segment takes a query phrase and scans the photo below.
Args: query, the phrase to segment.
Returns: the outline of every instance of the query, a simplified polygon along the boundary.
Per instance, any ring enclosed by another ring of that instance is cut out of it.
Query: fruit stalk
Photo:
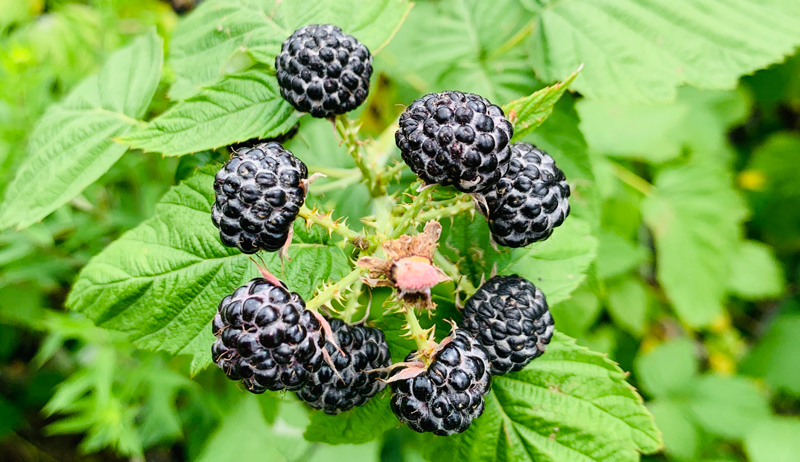
[[[298,215],[306,220],[307,223],[312,223],[327,229],[331,233],[336,233],[349,240],[364,239],[364,235],[355,231],[350,228],[342,221],[332,219],[332,211],[322,215],[315,209],[313,210],[304,205],[300,207]]]
[[[386,193],[378,188],[378,174],[372,169],[366,153],[363,147],[364,142],[358,138],[358,127],[344,115],[340,115],[335,118],[335,128],[338,135],[341,140],[345,145],[349,155],[353,158],[357,166],[361,172],[372,197],[377,197]]]
[[[408,207],[401,217],[398,224],[395,227],[390,236],[391,239],[396,239],[403,235],[411,224],[417,219],[420,212],[431,196],[434,188],[430,186],[421,190]]]
[[[317,312],[320,306],[329,305],[332,300],[341,300],[343,294],[352,286],[361,279],[361,274],[366,270],[361,267],[357,267],[334,284],[325,287],[313,298],[306,303],[306,309]]]
[[[465,292],[468,297],[475,293],[477,289],[475,287],[466,276],[462,275],[456,265],[448,260],[442,253],[437,251],[433,258],[433,263],[443,271],[448,276],[452,279],[456,286],[456,290]]]
[[[474,211],[474,205],[470,202],[463,202],[463,201],[444,207],[436,208],[423,212],[418,215],[418,220],[424,222],[432,220],[439,220],[443,218],[454,216],[464,212],[469,212]]]
[[[403,305],[403,310],[407,325],[407,336],[413,339],[416,343],[418,352],[424,355],[427,351],[431,350],[432,344],[428,337],[430,331],[422,328],[415,314],[413,307],[408,305]]]

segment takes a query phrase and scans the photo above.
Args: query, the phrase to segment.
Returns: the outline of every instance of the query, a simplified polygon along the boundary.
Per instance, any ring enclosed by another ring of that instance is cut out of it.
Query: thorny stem
[[[358,296],[360,295],[362,286],[363,284],[360,278],[352,285],[353,296],[349,297],[345,305],[344,309],[342,313],[342,318],[345,323],[349,324],[352,322],[352,318],[358,310],[359,303],[358,302]]]
[[[416,196],[401,217],[399,222],[392,232],[390,236],[393,239],[399,238],[417,218],[421,210],[428,201],[432,194],[434,187],[427,187],[419,192],[417,196]]]
[[[320,214],[317,210],[311,210],[305,204],[299,210],[298,215],[304,218],[306,222],[318,225],[324,227],[330,232],[336,233],[352,241],[358,239],[364,239],[364,235],[353,230],[344,223],[337,220],[332,220],[330,212],[324,215]]]
[[[377,197],[385,194],[385,188],[380,188],[378,176],[371,166],[367,157],[367,153],[363,147],[364,142],[358,138],[358,127],[344,115],[338,115],[335,120],[335,128],[338,135],[345,145],[348,152],[355,162],[362,174],[372,197]]]
[[[415,341],[419,353],[423,353],[431,349],[431,343],[428,338],[429,331],[422,328],[414,312],[414,308],[406,304],[403,309],[407,325],[408,332],[408,336]]]
[[[619,164],[615,162],[611,162],[612,169],[615,175],[623,182],[627,184],[643,194],[643,195],[648,196],[652,193],[653,185],[648,182],[644,179]]]
[[[334,284],[325,287],[314,296],[306,305],[306,309],[313,311],[318,311],[319,307],[330,304],[333,299],[341,300],[343,294],[352,286],[361,280],[361,275],[366,269],[358,266],[343,278]]]
[[[457,215],[464,212],[474,211],[474,205],[470,202],[457,202],[456,204],[440,208],[436,208],[420,213],[417,217],[418,221],[425,222],[432,220],[439,220],[443,218]]]
[[[469,296],[475,293],[477,289],[475,287],[469,280],[467,277],[462,275],[456,265],[448,260],[442,253],[437,251],[434,255],[433,259],[433,263],[437,266],[448,276],[452,279],[456,286],[456,290],[462,290]]]

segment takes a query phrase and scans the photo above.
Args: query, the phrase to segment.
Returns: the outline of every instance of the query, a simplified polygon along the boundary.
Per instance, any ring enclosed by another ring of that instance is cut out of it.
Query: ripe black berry
[[[528,143],[512,143],[511,148],[512,154],[509,169],[496,185],[484,193],[487,209],[481,211],[488,216],[488,224],[495,242],[504,246],[517,248],[546,239],[552,234],[554,228],[561,225],[570,212],[569,202],[570,188],[562,171],[556,166],[553,158],[543,151]]]
[[[259,250],[278,251],[286,242],[291,228],[300,208],[304,203],[306,191],[302,181],[309,176],[305,164],[276,142],[269,142],[253,148],[238,150],[216,175],[214,185],[216,200],[212,210],[212,221],[219,230],[221,240],[226,246],[239,248],[243,253],[252,254]]]
[[[430,432],[444,436],[465,431],[474,419],[480,416],[484,410],[484,396],[489,390],[491,379],[487,351],[465,331],[457,330],[449,342],[436,354],[428,369],[415,377],[392,382],[393,395],[391,402],[392,410],[399,419],[417,432]],[[413,361],[415,352],[412,352],[405,361]]]
[[[454,91],[447,91],[442,93],[432,93],[414,101],[401,115],[395,139],[404,161],[427,184],[452,185],[460,191],[468,193],[484,191],[494,186],[507,169],[511,154],[508,146],[513,134],[513,127],[505,117],[502,109],[479,95]]]
[[[306,384],[312,373],[319,368],[323,360],[324,337],[321,324],[313,314],[305,309],[305,303],[298,294],[289,292],[286,288],[261,278],[255,278],[221,301],[212,323],[212,330],[217,339],[212,346],[213,360],[231,380],[240,380],[252,393],[262,393],[266,390],[297,390]]]
[[[461,324],[462,330],[473,335],[488,350],[492,376],[522,370],[528,363],[545,352],[546,345],[550,343],[554,330],[554,321],[549,311],[544,293],[530,282],[516,275],[510,276],[496,276],[486,281],[466,303]]]
[[[309,25],[296,30],[284,43],[275,63],[281,95],[299,111],[309,113],[314,117],[321,118],[350,111],[356,108],[364,102],[369,92],[369,82],[372,72],[372,57],[368,49],[355,38],[346,34],[338,27],[331,25]]]
[[[300,399],[306,402],[313,408],[322,410],[328,414],[334,415],[364,404],[379,392],[385,388],[385,383],[377,379],[385,379],[388,373],[374,370],[388,367],[391,363],[390,353],[383,332],[375,328],[356,325],[348,325],[337,319],[328,319],[329,323],[343,355],[330,342],[326,342],[326,348],[336,368],[336,373],[325,361],[316,372],[312,374],[308,383],[296,394]]]

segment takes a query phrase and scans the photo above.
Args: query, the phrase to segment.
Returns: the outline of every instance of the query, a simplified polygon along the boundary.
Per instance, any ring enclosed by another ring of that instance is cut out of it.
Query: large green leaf
[[[264,65],[257,65],[243,72],[229,76],[185,101],[181,102],[150,122],[147,127],[123,139],[127,145],[149,151],[156,151],[168,156],[177,156],[214,148],[254,138],[268,138],[286,132],[297,120],[300,114],[280,96],[277,80]]]
[[[731,292],[744,299],[752,299],[776,298],[782,294],[784,287],[784,277],[779,263],[774,256],[770,247],[762,243],[754,241],[745,241],[739,245],[738,249],[732,260],[731,271],[728,285]]]
[[[487,277],[494,269],[500,274],[517,274],[531,281],[544,292],[549,304],[555,304],[568,298],[584,279],[586,271],[596,255],[597,241],[590,233],[589,225],[581,219],[570,217],[553,234],[548,240],[533,244],[527,248],[510,250],[494,251],[490,243],[488,228],[483,218],[479,216],[470,221],[469,217],[459,216],[455,221],[451,231],[446,238],[448,251],[456,251],[460,269],[477,282],[483,276]]]
[[[99,73],[88,78],[75,88],[63,102],[50,108],[39,122],[31,135],[29,152],[12,183],[6,188],[0,212],[0,229],[12,226],[23,228],[35,223],[66,203],[105,173],[127,151],[124,146],[115,142],[114,138],[124,135],[136,127],[148,106],[157,86],[163,59],[162,40],[155,32],[150,32],[112,55]]]
[[[304,436],[308,441],[323,442],[329,444],[361,444],[377,439],[382,434],[398,425],[398,421],[390,407],[390,393],[387,389],[381,394],[373,398],[363,406],[355,408],[349,411],[333,416],[328,415],[322,412],[315,412],[310,415],[310,423],[305,432]]]
[[[745,448],[750,460],[754,462],[795,462],[800,451],[800,419],[794,418],[776,418],[756,424],[745,440]]]
[[[367,2],[355,0],[316,0],[312,2],[300,0],[207,0],[176,29],[171,45],[170,63],[176,71],[176,82],[169,95],[174,99],[184,99],[195,94],[204,86],[217,82],[219,78],[240,66],[237,61],[245,54],[244,65],[253,60],[272,66],[282,44],[297,28],[310,24],[335,24],[364,43],[373,53],[377,52],[389,41],[400,25],[412,6],[407,0],[374,0]]]
[[[728,89],[736,87],[738,77],[779,61],[791,53],[800,42],[800,13],[758,0],[674,0],[669,2],[649,0],[523,0],[523,4],[537,15],[530,39],[530,57],[536,73],[548,82],[562,78],[584,62],[585,68],[574,84],[574,88],[589,98],[623,101],[668,101],[675,98],[677,86],[683,83],[704,88]]]
[[[563,81],[537,91],[530,95],[510,102],[503,106],[504,111],[514,125],[514,139],[520,139],[540,126],[551,114],[555,105],[564,93],[569,85],[574,81],[580,71],[580,67]]]
[[[685,393],[691,388],[699,369],[699,365],[695,350],[695,346],[691,340],[686,338],[675,338],[657,346],[636,358],[635,369],[638,380],[644,391],[651,396],[659,398],[677,396]]]
[[[624,103],[583,99],[576,106],[581,118],[580,127],[592,152],[611,156],[638,159],[653,163],[659,163],[678,157],[687,147],[706,156],[716,154],[723,150],[728,142],[727,133],[729,127],[745,118],[750,112],[742,91],[703,91],[690,87],[681,87],[678,92],[677,100],[668,104]]]
[[[638,394],[625,380],[626,374],[604,355],[577,346],[573,339],[557,333],[545,354],[520,372],[493,378],[492,390],[486,398],[486,410],[464,434],[443,438],[436,442],[429,460],[457,460],[469,462],[508,460],[513,461],[560,462],[583,461],[639,461],[639,453],[653,453],[661,447],[661,436]]]
[[[740,224],[746,214],[738,195],[733,191],[729,175],[717,165],[707,162],[693,162],[686,165],[662,169],[656,177],[654,190],[642,205],[643,218],[654,234],[657,253],[657,276],[679,317],[694,327],[706,326],[723,313],[722,303],[728,284],[731,259],[736,250],[741,231]]]
[[[762,378],[773,388],[785,391],[795,396],[800,396],[800,357],[797,353],[800,349],[800,314],[788,314],[780,316],[774,320],[772,324],[742,364],[742,372]]]
[[[524,37],[524,28],[531,15],[523,9],[517,0],[502,0],[491,2],[480,0],[444,0],[435,2],[421,2],[415,6],[405,24],[380,58],[380,67],[388,70],[391,76],[404,80],[421,93],[456,89],[480,94],[494,103],[499,104],[530,94],[533,90],[541,86],[526,62],[525,50],[517,45]],[[565,78],[579,66],[576,66],[558,77]],[[436,18],[435,28],[430,18]]]
[[[209,323],[220,300],[259,273],[248,256],[221,244],[217,231],[210,219],[210,211],[214,198],[213,186],[214,166],[210,166],[169,191],[156,207],[156,215],[125,234],[93,259],[81,272],[67,302],[68,306],[83,313],[100,326],[127,333],[142,348],[193,355],[192,370],[196,371],[210,363],[210,347],[213,340]],[[276,253],[262,255],[265,264],[291,288],[307,300],[321,282],[341,277],[349,271],[348,259],[340,248],[326,245],[327,234],[309,234],[299,220],[284,272],[281,277],[281,263]]]

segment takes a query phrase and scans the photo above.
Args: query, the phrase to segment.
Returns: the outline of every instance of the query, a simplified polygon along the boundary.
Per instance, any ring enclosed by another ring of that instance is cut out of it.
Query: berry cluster
[[[530,282],[518,276],[493,276],[467,300],[460,325],[440,344],[423,340],[414,313],[414,308],[432,309],[431,287],[451,278],[433,263],[442,226],[430,220],[422,233],[379,242],[386,259],[367,254],[358,260],[358,267],[370,270],[363,280],[371,285],[392,287],[405,315],[414,323],[418,350],[411,352],[403,363],[392,365],[386,337],[379,329],[322,316],[303,299],[266,271],[221,300],[213,320],[213,360],[231,380],[239,380],[251,392],[290,390],[311,407],[333,415],[363,405],[391,383],[391,407],[396,416],[416,431],[447,435],[465,431],[483,412],[492,376],[518,371],[543,353],[555,330],[544,294]],[[527,143],[512,143],[513,127],[500,108],[479,95],[448,91],[430,94],[413,102],[401,115],[395,139],[404,161],[426,185],[441,184],[471,195],[488,222],[494,243],[517,248],[547,238],[568,216],[570,187],[550,155]],[[214,184],[215,201],[210,212],[223,244],[248,254],[281,250],[291,243],[293,224],[303,208],[309,185],[307,166],[276,141],[239,147],[216,175]],[[354,110],[367,99],[373,59],[365,46],[333,25],[311,25],[298,29],[285,42],[275,62],[281,95],[298,110],[321,118]],[[360,270],[354,270],[352,282],[361,277]],[[359,252],[370,247],[356,246]]]
[[[322,410],[328,414],[334,415],[362,405],[385,388],[386,369],[391,365],[390,353],[383,332],[376,328],[357,325],[349,325],[337,319],[329,319],[330,326],[339,348],[329,341],[325,346],[332,360],[332,364],[324,363],[311,377],[307,385],[297,393],[298,397],[313,408]]]

